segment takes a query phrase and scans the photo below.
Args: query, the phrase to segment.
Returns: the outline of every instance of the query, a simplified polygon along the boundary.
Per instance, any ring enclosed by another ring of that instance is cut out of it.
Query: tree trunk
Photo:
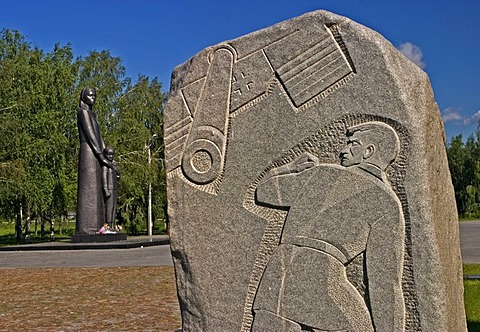
[[[50,241],[54,241],[54,220],[53,218],[50,222]]]
[[[22,227],[23,213],[23,209],[21,203],[16,217],[16,221],[15,228],[17,242],[22,240]]]
[[[62,235],[63,234],[62,229],[63,231],[63,225],[65,221],[65,219],[66,219],[64,214],[61,214],[60,219],[59,228],[58,226],[59,234],[60,235]]]
[[[29,243],[31,242],[30,235],[30,218],[28,215],[27,218],[25,225],[25,242]]]
[[[46,222],[44,217],[41,216],[40,219],[41,223],[40,221],[40,230],[41,238],[43,239],[45,235],[45,222]]]

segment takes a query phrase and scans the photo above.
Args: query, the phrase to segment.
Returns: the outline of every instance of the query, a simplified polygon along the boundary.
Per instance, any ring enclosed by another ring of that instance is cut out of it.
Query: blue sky
[[[475,131],[480,113],[480,0],[405,0],[401,1],[363,0],[209,0],[98,0],[94,1],[46,0],[0,0],[0,27],[18,30],[27,37],[28,42],[50,52],[56,42],[64,45],[70,42],[77,57],[87,55],[90,50],[109,50],[111,54],[121,58],[129,76],[136,80],[138,74],[156,77],[162,82],[166,92],[169,88],[170,75],[175,66],[182,63],[205,47],[243,35],[313,10],[324,9],[350,18],[379,32],[393,44],[407,53],[428,73],[446,126],[447,139],[461,133],[466,137]]]

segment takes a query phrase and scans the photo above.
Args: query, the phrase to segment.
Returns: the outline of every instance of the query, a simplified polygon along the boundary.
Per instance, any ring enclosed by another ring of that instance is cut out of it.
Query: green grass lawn
[[[25,230],[22,230],[22,240],[18,241],[15,236],[15,226],[14,222],[0,221],[0,246],[20,244],[25,244]],[[64,221],[61,225],[57,220],[55,223],[55,235],[54,237],[55,241],[70,241],[71,237],[75,232],[75,220],[71,220],[68,222]],[[33,221],[30,226],[30,238],[32,243],[46,242],[50,241],[50,224],[46,222],[44,236],[41,236],[41,228],[40,224],[37,224],[37,234],[35,234],[35,224]],[[154,235],[160,235],[167,234],[163,223],[158,222],[154,223],[153,232]],[[138,229],[136,235],[146,235],[147,231],[145,227],[144,229]],[[133,236],[126,227],[125,229],[129,236]],[[60,226],[62,231],[60,234]],[[146,221],[145,226],[146,228]]]
[[[480,332],[480,280],[464,280],[464,296],[465,306],[467,318],[468,332]]]
[[[0,222],[0,246],[20,244],[25,244],[24,235],[25,237],[24,230],[23,232],[21,241],[17,241],[15,234],[15,227],[14,223],[10,222]],[[71,222],[62,224],[62,235],[59,231],[58,224],[55,225],[55,241],[70,241],[72,235],[75,231],[75,222]],[[47,223],[45,226],[45,233],[43,238],[42,238],[40,229],[40,225],[37,226],[37,235],[35,235],[35,230],[33,222],[31,228],[31,242],[36,243],[45,242],[50,240],[50,225]]]
[[[1,222],[0,223],[0,236],[9,235],[14,234],[15,230],[14,225],[13,223]]]
[[[461,222],[476,221],[480,220],[480,218],[478,217],[460,217],[457,219]]]
[[[464,264],[463,267],[463,275],[480,275],[480,264]]]
[[[464,280],[464,297],[467,320],[468,330],[470,332],[480,332],[480,280]],[[463,275],[480,275],[480,264],[464,264],[463,269]]]

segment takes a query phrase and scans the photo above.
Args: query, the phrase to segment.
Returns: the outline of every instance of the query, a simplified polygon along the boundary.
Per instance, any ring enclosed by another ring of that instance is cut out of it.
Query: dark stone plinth
[[[123,241],[127,240],[127,234],[125,233],[117,233],[115,234],[74,234],[72,237],[71,242],[74,243],[91,243],[100,242],[105,243],[103,242]]]

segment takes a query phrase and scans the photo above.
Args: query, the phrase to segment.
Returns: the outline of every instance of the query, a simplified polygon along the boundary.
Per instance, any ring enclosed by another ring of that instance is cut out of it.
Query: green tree
[[[478,145],[478,139],[473,135],[469,136],[465,143],[461,134],[452,138],[447,147],[447,154],[452,181],[454,187],[457,206],[458,211],[461,216],[472,217],[479,217],[480,215],[480,185],[480,149]],[[478,130],[477,135],[478,138]]]
[[[117,101],[124,91],[131,79],[125,78],[125,70],[120,58],[114,57],[107,51],[91,51],[88,56],[77,59],[78,70],[77,93],[78,97],[82,88],[89,86],[97,89],[97,98],[95,108],[100,126],[104,135],[111,130],[111,123],[115,122],[115,118],[117,111]]]
[[[111,131],[106,140],[116,147],[116,156],[122,175],[120,183],[119,211],[122,219],[130,229],[132,233],[136,233],[147,225],[149,197],[152,201],[152,214],[158,219],[163,220],[166,206],[165,187],[165,173],[163,165],[163,108],[165,100],[165,95],[161,90],[161,83],[155,79],[151,80],[141,75],[135,84],[127,83],[126,91],[118,100],[118,111]]]
[[[20,33],[3,29],[0,36],[0,48],[2,49],[0,61],[0,104],[3,110],[1,134],[10,139],[4,141],[0,147],[2,164],[11,166],[16,165],[18,172],[10,173],[8,183],[14,184],[9,193],[3,192],[3,198],[10,197],[11,206],[19,214],[22,208],[26,208],[26,218],[31,219],[37,217],[41,219],[50,218],[57,213],[66,211],[68,205],[72,205],[72,185],[75,181],[75,174],[71,168],[74,163],[73,136],[72,116],[70,107],[72,100],[72,90],[77,70],[73,64],[73,53],[70,46],[55,46],[53,51],[46,54],[36,47],[32,48]],[[19,182],[18,174],[22,175]]]
[[[149,188],[152,192],[153,213],[157,219],[163,219],[165,208],[165,172],[163,166],[162,112],[165,99],[160,82],[141,76],[133,84],[130,78],[125,78],[125,71],[120,58],[112,56],[108,51],[90,52],[87,56],[75,58],[70,45],[63,46],[55,45],[53,50],[47,53],[36,47],[32,47],[18,31],[5,29],[0,32],[0,134],[4,139],[0,141],[0,217],[17,221],[17,235],[21,234],[22,220],[44,221],[60,217],[64,219],[67,214],[76,211],[77,162],[79,146],[76,113],[80,91],[86,85],[97,89],[98,99],[95,107],[106,143],[116,149],[117,159],[122,175],[120,185],[119,211],[123,221],[135,232],[145,227],[148,213]]]
[[[2,182],[1,195],[3,214],[12,212],[13,205],[20,200],[21,192],[20,186],[24,178],[24,161],[22,155],[18,153],[16,147],[19,146],[24,139],[17,129],[21,121],[20,107],[21,103],[21,88],[18,86],[21,79],[21,73],[17,67],[27,66],[29,53],[29,45],[21,34],[16,31],[12,31],[4,29],[0,33],[0,128],[2,136],[5,139],[0,140],[0,181]]]
[[[459,135],[452,138],[447,148],[447,155],[449,163],[449,167],[455,192],[457,207],[459,213],[465,213],[466,209],[465,194],[466,187],[465,168],[465,157],[464,155],[465,149],[462,135]]]

